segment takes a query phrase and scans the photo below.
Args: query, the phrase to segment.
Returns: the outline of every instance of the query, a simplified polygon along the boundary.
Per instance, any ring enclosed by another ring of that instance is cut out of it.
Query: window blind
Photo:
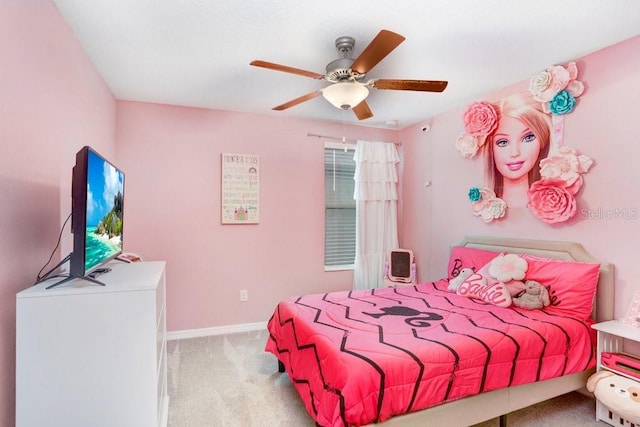
[[[353,197],[355,184],[354,180],[355,168],[354,154],[355,146],[351,145],[345,152],[344,147],[334,148],[325,146],[324,154],[325,176],[325,267],[350,266],[354,263],[355,255],[356,229],[356,203]]]

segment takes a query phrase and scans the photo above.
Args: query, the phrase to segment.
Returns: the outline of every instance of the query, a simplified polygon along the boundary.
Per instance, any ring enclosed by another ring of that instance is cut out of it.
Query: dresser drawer
[[[162,408],[161,402],[163,402],[167,394],[167,386],[166,363],[166,359],[163,352],[163,357],[160,358],[159,362],[159,370],[157,378],[157,393],[158,411]]]
[[[161,313],[164,308],[166,296],[166,288],[165,271],[163,271],[158,283],[156,293],[156,320],[158,321],[158,325],[162,313]]]
[[[165,312],[164,307],[159,314],[161,314],[159,324],[157,325],[156,336],[156,359],[157,363],[156,366],[160,366],[160,359],[164,352],[166,351],[164,347],[166,346],[166,329]]]

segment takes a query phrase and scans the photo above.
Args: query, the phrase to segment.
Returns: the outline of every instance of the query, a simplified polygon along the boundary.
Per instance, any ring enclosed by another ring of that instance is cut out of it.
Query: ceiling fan
[[[335,42],[336,48],[341,57],[329,63],[326,67],[326,75],[265,61],[257,60],[252,61],[250,65],[294,74],[315,79],[329,81],[331,85],[299,97],[273,108],[278,111],[287,109],[322,95],[337,108],[345,109],[352,109],[359,120],[370,118],[373,114],[366,102],[370,89],[423,91],[432,92],[442,92],[447,87],[448,81],[392,79],[366,79],[366,74],[370,71],[383,59],[401,43],[406,39],[402,36],[387,30],[381,30],[377,35],[356,59],[349,57],[355,45],[355,39],[347,36],[338,38]]]

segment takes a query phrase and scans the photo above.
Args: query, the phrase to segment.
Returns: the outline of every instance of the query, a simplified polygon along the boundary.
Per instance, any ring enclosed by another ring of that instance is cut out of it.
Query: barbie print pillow
[[[512,298],[505,284],[500,282],[488,282],[484,276],[478,273],[475,273],[462,282],[462,283],[456,292],[459,295],[475,299],[478,299],[491,304],[502,307],[509,307],[512,303]]]
[[[456,246],[452,248],[448,264],[447,272],[449,280],[457,276],[463,268],[470,268],[475,272],[479,271],[484,266],[497,256],[499,253],[497,252],[470,247],[460,246]]]

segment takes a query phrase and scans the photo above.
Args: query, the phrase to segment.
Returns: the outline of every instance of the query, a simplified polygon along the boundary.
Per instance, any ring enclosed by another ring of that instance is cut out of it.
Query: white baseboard
[[[242,332],[256,331],[266,329],[267,322],[258,322],[254,323],[240,324],[207,328],[176,331],[167,331],[167,340],[172,340],[201,337],[219,335]]]

